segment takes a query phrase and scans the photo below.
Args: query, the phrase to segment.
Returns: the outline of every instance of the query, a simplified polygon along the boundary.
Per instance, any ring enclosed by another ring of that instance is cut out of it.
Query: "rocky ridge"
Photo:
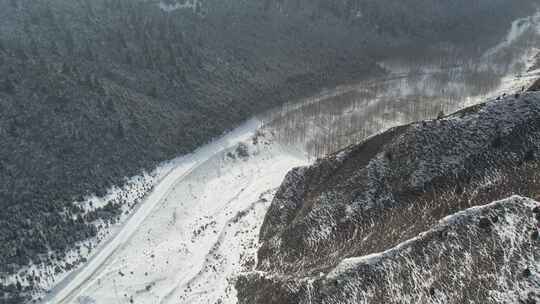
[[[242,276],[237,283],[240,303],[509,303],[538,301],[539,279],[538,203],[531,199],[538,199],[538,159],[540,144],[540,93],[528,92],[490,101],[436,120],[425,121],[392,129],[319,161],[311,167],[295,169],[289,173],[275,197],[261,230],[261,243],[256,271]]]

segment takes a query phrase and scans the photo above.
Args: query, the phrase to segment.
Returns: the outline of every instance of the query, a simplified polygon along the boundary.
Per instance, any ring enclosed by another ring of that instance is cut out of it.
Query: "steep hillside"
[[[540,94],[531,92],[488,102],[437,120],[421,122],[393,129],[369,139],[306,168],[299,168],[290,172],[275,197],[261,230],[262,246],[258,253],[257,271],[241,278],[237,284],[241,303],[431,303],[435,302],[456,303],[509,303],[538,301],[540,256],[538,203],[527,199],[513,198],[481,208],[475,208],[516,194],[537,199],[540,195],[539,173],[540,133]]]

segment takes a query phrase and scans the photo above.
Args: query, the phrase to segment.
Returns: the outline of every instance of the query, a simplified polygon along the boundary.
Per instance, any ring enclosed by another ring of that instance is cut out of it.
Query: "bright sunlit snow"
[[[116,238],[104,247],[99,254],[57,293],[52,293],[49,303],[105,303],[124,303],[132,299],[136,303],[214,303],[219,299],[225,302],[235,302],[234,289],[229,281],[233,276],[254,266],[259,227],[276,188],[291,167],[307,164],[302,153],[284,148],[272,142],[271,135],[257,134],[254,138],[244,139],[240,145],[234,145],[230,148],[221,150],[205,159],[201,157],[186,170],[182,162],[157,187]]]

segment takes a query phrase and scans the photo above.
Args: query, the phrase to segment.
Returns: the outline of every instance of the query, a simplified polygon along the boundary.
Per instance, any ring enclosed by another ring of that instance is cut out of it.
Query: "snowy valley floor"
[[[208,159],[201,159],[187,167],[179,165],[154,190],[142,206],[148,210],[138,210],[114,239],[110,242],[64,285],[52,292],[46,302],[51,303],[220,303],[235,302],[235,291],[230,280],[235,274],[254,266],[257,247],[258,232],[266,211],[275,191],[290,168],[308,163],[301,152],[283,148],[264,136],[259,135],[255,141],[247,135],[254,134],[246,131],[244,135],[236,138],[244,140],[242,144],[223,149],[216,148],[216,153],[208,155]]]

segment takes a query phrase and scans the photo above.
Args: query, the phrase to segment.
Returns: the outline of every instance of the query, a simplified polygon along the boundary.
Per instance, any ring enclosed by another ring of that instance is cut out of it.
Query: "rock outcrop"
[[[520,303],[536,303],[540,294],[540,242],[538,236],[538,203],[534,201],[539,196],[540,110],[540,93],[531,92],[476,106],[437,120],[421,122],[392,129],[320,161],[308,168],[298,168],[289,173],[277,194],[263,224],[256,271],[242,276],[237,283],[240,303]]]

